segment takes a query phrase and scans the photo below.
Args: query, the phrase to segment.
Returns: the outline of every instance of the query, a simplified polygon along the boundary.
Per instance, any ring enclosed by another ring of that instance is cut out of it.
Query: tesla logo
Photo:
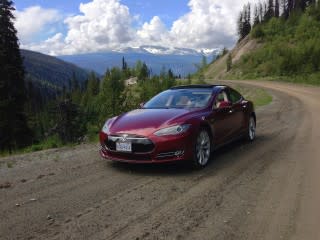
[[[123,136],[122,134],[121,141],[124,142],[127,140],[128,134],[124,134]]]

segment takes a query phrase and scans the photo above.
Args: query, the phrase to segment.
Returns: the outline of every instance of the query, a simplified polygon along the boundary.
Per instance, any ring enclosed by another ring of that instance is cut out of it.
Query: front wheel
[[[211,142],[210,137],[207,131],[203,129],[202,128],[199,133],[196,140],[194,152],[194,157],[193,162],[196,168],[201,168],[205,167],[208,163],[210,159],[211,151]]]
[[[255,120],[253,116],[250,116],[249,123],[248,122],[247,138],[248,141],[253,141],[255,139],[256,133],[256,124]]]

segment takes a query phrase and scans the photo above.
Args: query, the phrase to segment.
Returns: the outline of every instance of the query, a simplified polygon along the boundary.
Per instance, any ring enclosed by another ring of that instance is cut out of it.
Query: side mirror
[[[229,101],[224,101],[220,102],[219,106],[219,110],[221,108],[225,108],[233,106],[231,105],[233,104]]]
[[[143,102],[139,104],[139,107],[142,108],[143,108],[143,107],[145,103]]]

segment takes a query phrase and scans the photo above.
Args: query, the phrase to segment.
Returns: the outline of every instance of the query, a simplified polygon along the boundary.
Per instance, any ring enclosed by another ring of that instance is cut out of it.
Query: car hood
[[[147,136],[153,133],[159,129],[172,125],[181,123],[181,121],[185,120],[185,116],[191,111],[187,109],[137,109],[124,114],[114,119],[110,125],[110,134],[122,133],[133,134]]]

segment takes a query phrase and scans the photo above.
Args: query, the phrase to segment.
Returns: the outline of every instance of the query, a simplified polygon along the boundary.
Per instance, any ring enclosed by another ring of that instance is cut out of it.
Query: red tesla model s
[[[100,152],[103,157],[110,160],[134,163],[155,163],[185,160],[191,160],[196,167],[205,167],[210,159],[212,151],[232,141],[241,137],[245,137],[250,141],[254,141],[256,126],[256,116],[254,110],[253,103],[245,99],[240,93],[228,86],[216,85],[189,85],[175,87],[160,93],[144,104],[141,108],[107,120],[100,133],[100,140],[102,148]]]

